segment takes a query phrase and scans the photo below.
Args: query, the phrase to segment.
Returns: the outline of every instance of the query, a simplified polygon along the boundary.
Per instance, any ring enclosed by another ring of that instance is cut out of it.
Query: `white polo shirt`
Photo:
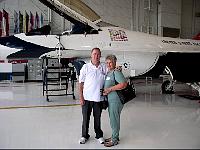
[[[97,67],[90,62],[91,63],[84,64],[80,71],[79,82],[79,83],[84,82],[83,95],[85,100],[98,102],[102,100],[102,99],[100,91],[103,87],[106,73],[107,73],[107,71],[105,63],[99,63],[101,64]]]

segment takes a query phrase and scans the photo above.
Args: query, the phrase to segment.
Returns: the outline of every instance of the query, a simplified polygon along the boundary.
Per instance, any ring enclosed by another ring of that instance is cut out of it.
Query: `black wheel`
[[[162,93],[165,94],[173,94],[174,92],[173,90],[173,86],[170,86],[170,81],[168,80],[166,81],[164,81],[161,87],[162,89]]]

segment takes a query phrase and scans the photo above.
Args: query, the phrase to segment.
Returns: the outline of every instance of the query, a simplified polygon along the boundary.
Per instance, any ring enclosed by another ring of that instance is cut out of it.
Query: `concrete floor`
[[[47,102],[45,96],[42,95],[42,83],[20,83],[0,82],[0,148],[71,148],[92,149],[96,148],[100,149],[106,148],[96,141],[93,126],[93,118],[91,115],[90,128],[90,132],[91,138],[86,144],[80,145],[78,141],[81,135],[81,127],[82,117],[77,92],[75,92],[77,100],[73,100],[72,96],[50,97],[51,102]],[[146,85],[145,80],[135,80],[135,86],[137,90],[137,97],[125,105],[121,117],[120,144],[113,147],[114,149],[133,148],[177,148],[200,149],[200,104],[198,100],[192,100],[177,96],[181,94],[188,94],[193,95],[196,93],[192,89],[184,84],[178,84],[175,86],[176,94],[160,94],[160,81],[155,81],[151,84]],[[102,129],[104,132],[104,137],[106,138],[110,137],[111,132],[107,110],[102,112]]]

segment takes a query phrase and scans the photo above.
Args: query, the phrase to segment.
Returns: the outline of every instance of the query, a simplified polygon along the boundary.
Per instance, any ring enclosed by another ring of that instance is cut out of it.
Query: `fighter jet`
[[[200,66],[200,41],[191,39],[185,39],[164,37],[133,31],[103,22],[100,16],[80,0],[67,1],[67,0],[62,1],[58,0],[39,0],[44,4],[74,24],[74,25],[70,31],[66,31],[59,35],[36,35],[32,36],[23,34],[14,35],[14,37],[23,41],[48,48],[52,48],[50,52],[43,53],[40,57],[68,58],[78,62],[86,62],[90,60],[90,52],[92,48],[99,47],[102,52],[102,61],[104,61],[105,56],[109,54],[115,54],[119,60],[117,65],[122,67],[122,71],[126,77],[136,77],[140,76],[159,77],[164,71],[172,77],[161,85],[163,93],[173,93],[173,86],[176,80],[187,83],[192,83],[196,88],[200,96],[200,88],[197,86],[200,81],[200,73],[197,66]],[[77,67],[79,70],[81,67]]]

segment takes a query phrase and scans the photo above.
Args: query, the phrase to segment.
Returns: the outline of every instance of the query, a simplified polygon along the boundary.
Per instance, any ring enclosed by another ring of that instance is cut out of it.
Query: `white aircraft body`
[[[68,1],[66,0],[62,1],[58,0],[39,0],[44,4],[70,21],[74,24],[74,26],[71,31],[68,31],[64,34],[58,36],[52,35],[41,35],[27,36],[24,34],[20,34],[14,35],[17,39],[45,47],[50,48],[55,48],[55,49],[43,54],[42,56],[61,58],[68,58],[79,61],[80,60],[86,62],[90,60],[90,53],[92,48],[99,47],[102,52],[102,61],[104,61],[106,55],[111,54],[115,54],[118,59],[118,65],[122,66],[122,71],[126,77],[136,76],[155,76],[152,74],[160,75],[165,70],[171,75],[172,79],[164,83],[162,87],[164,92],[172,91],[173,81],[178,80],[185,82],[200,82],[200,73],[196,68],[192,69],[193,66],[200,66],[200,41],[196,40],[164,37],[160,37],[156,35],[152,35],[144,33],[132,31],[107,24],[101,21],[101,18],[86,5],[79,0]],[[200,94],[200,87],[196,88]],[[88,17],[87,14],[91,14],[93,15]],[[155,68],[160,70],[156,72]]]
[[[159,57],[169,52],[190,53],[200,53],[200,41],[193,40],[187,39],[180,39],[164,37],[161,37],[144,33],[131,31],[123,28],[110,26],[111,27],[101,27],[97,34],[88,34],[90,33],[82,34],[74,34],[62,35],[60,38],[60,42],[62,46],[60,53],[61,58],[76,58],[81,59],[87,61],[90,56],[91,49],[95,47],[99,47],[102,51],[102,58],[109,54],[113,54],[117,55],[118,59],[118,65],[121,65],[124,72],[126,76],[130,76],[132,71],[137,76],[142,75],[147,72],[154,67],[157,62]],[[16,37],[27,42],[46,47],[51,48],[58,48],[59,41],[56,35],[51,35],[45,36],[43,35],[27,36],[23,33],[14,35]],[[55,50],[48,53],[42,54],[50,57],[58,57],[59,53],[58,49]]]

